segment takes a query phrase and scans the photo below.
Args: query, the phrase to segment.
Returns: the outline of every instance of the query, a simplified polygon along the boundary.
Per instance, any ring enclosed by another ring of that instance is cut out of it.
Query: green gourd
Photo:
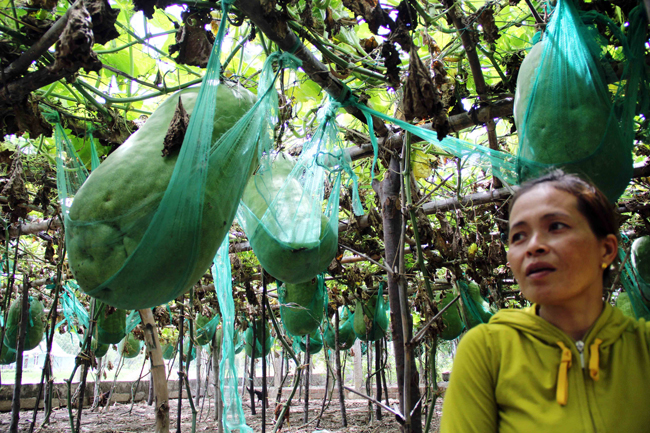
[[[16,351],[13,349],[9,348],[3,344],[0,344],[0,365],[8,365],[13,363],[16,362]]]
[[[108,351],[110,347],[110,344],[98,343],[98,342],[94,337],[91,343],[91,348],[96,358],[100,358],[104,356]]]
[[[365,305],[360,302],[357,298],[353,323],[356,336],[363,341],[375,341],[383,338],[386,333],[388,326],[388,318],[384,306],[383,297],[380,301],[377,295],[372,295]]]
[[[120,309],[115,309],[105,304],[104,307],[100,313],[97,322],[97,340],[99,343],[110,344],[117,344],[125,337],[126,331],[126,321],[127,311]]]
[[[174,358],[176,354],[176,345],[172,343],[167,343],[163,345],[162,346],[162,355],[163,359],[168,360],[170,360]]]
[[[210,343],[215,333],[216,329],[216,325],[206,326],[212,319],[203,315],[199,315],[195,320],[196,330],[196,342],[202,346]]]
[[[621,292],[618,296],[615,303],[616,307],[620,309],[624,315],[629,317],[636,318],[629,296],[627,292]]]
[[[168,186],[178,155],[175,151],[169,156],[162,158],[163,142],[181,94],[184,108],[190,116],[194,110],[199,88],[189,88],[175,93],[160,104],[144,125],[130,137],[93,172],[75,195],[66,224],[66,241],[70,267],[82,289],[96,298],[118,308],[140,309],[161,305],[187,291],[208,269],[235,215],[243,186],[231,184],[243,170],[246,174],[245,182],[256,166],[257,156],[251,156],[253,163],[245,167],[238,161],[248,161],[238,146],[217,158],[210,158],[206,184],[196,265],[191,271],[187,285],[180,290],[174,286],[178,283],[169,275],[178,275],[176,242],[171,238],[163,260],[151,261],[146,280],[138,284],[100,287],[116,274],[139,245]],[[212,138],[214,142],[243,116],[255,102],[255,96],[241,87],[223,83],[218,87],[216,111]],[[186,233],[188,237],[196,234]]]
[[[343,314],[341,314],[339,322],[339,350],[347,350],[351,348],[356,340],[357,337],[354,331],[354,313],[349,313],[349,310],[345,306]],[[335,333],[331,323],[328,320],[323,339],[330,349],[335,349]]]
[[[255,321],[255,338],[253,335],[253,327],[250,323],[244,334],[244,341],[245,339],[244,349],[247,356],[251,357],[253,354],[253,347],[255,347],[254,356],[256,358],[260,358],[269,354],[273,341],[269,331],[268,324],[264,327],[262,320]],[[265,350],[262,354],[262,339],[265,339]]]
[[[118,352],[126,358],[129,359],[136,358],[140,353],[142,346],[142,341],[138,340],[131,332],[118,344]]]
[[[452,340],[458,337],[462,332],[464,328],[464,324],[461,315],[460,317],[459,302],[457,301],[442,314],[442,319],[444,327],[440,335],[441,338],[445,340]],[[456,297],[455,293],[449,292],[442,300],[438,307],[439,311],[445,307]]]
[[[650,236],[644,236],[637,239],[632,243],[631,250],[631,261],[638,274],[644,281],[646,283],[650,284]]]
[[[44,334],[45,323],[44,306],[39,300],[30,296],[29,299],[29,317],[27,323],[27,328],[25,337],[24,348],[25,351],[31,350],[37,347],[40,343]],[[6,332],[4,340],[4,345],[11,349],[16,350],[17,340],[19,334],[21,317],[21,299],[18,299],[11,303],[6,326]]]
[[[324,302],[325,298],[321,292],[322,288],[318,285],[318,279],[315,278],[307,282],[298,284],[286,284],[280,289],[284,291],[283,301],[280,307],[282,320],[284,327],[291,335],[300,336],[315,332],[322,320],[324,308]]]
[[[325,270],[334,258],[338,247],[338,231],[332,230],[327,217],[321,214],[320,237],[318,242],[308,243],[298,243],[284,242],[280,240],[284,224],[291,224],[297,220],[308,219],[314,205],[311,197],[304,193],[302,185],[294,178],[287,179],[296,162],[288,155],[281,154],[272,163],[272,175],[256,174],[250,178],[243,195],[242,200],[258,220],[249,222],[248,231],[254,233],[250,238],[251,247],[265,270],[277,280],[292,284],[306,283]],[[247,216],[249,220],[255,217]],[[273,209],[267,212],[270,206]]]

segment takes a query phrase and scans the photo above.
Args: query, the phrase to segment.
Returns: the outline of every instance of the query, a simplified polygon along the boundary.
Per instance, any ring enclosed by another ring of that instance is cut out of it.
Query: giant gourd
[[[218,149],[229,149],[228,142],[217,149],[218,158],[213,155],[210,159],[201,218],[201,233],[183,233],[176,239],[169,239],[168,248],[157,252],[163,256],[149,262],[146,276],[134,276],[141,281],[128,284],[104,284],[119,271],[138,246],[148,227],[168,186],[178,155],[178,150],[165,158],[161,156],[164,138],[180,97],[187,112],[192,115],[199,88],[189,88],[174,94],[161,104],[142,127],[114,152],[95,170],[75,195],[66,223],[66,240],[70,266],[81,288],[90,295],[118,308],[141,309],[156,306],[175,298],[190,288],[206,271],[232,222],[246,181],[257,164],[255,149],[246,153],[237,146],[233,146],[226,154]],[[254,95],[240,87],[222,83],[218,89],[213,134],[213,143],[245,114],[255,101]],[[198,257],[185,286],[179,289],[173,276],[178,274],[178,253],[174,246],[181,240],[198,239]],[[243,182],[234,180],[243,178]]]
[[[361,341],[376,341],[382,338],[386,333],[388,326],[388,318],[382,296],[381,300],[377,295],[372,295],[365,305],[357,298],[354,315],[353,324],[355,334]]]
[[[442,313],[442,320],[444,327],[440,333],[440,337],[445,340],[452,340],[458,337],[462,332],[464,328],[463,321],[460,314],[458,301]],[[447,306],[456,296],[453,292],[449,292],[442,300],[438,308],[440,310]]]
[[[324,296],[318,283],[318,279],[315,278],[305,283],[295,284],[287,284],[279,290],[284,290],[283,302],[280,307],[282,321],[285,328],[291,335],[297,336],[301,336],[315,332],[320,324],[322,320],[324,308]]]
[[[37,299],[29,296],[29,315],[24,343],[24,351],[32,350],[37,347],[41,341],[43,337],[45,325],[44,305]],[[21,310],[21,300],[17,299],[11,304],[6,325],[6,332],[4,340],[4,344],[9,348],[15,350],[17,345],[17,338],[20,330]]]
[[[111,308],[107,305],[105,305],[97,320],[97,342],[105,344],[117,344],[124,338],[126,329],[126,311],[124,310]]]
[[[333,230],[326,215],[320,214],[320,237],[308,243],[293,242],[289,239],[295,231],[308,231],[314,228],[306,226],[312,222],[310,216],[315,205],[320,209],[321,203],[313,203],[313,198],[304,192],[303,187],[295,178],[289,176],[296,162],[288,155],[279,154],[272,164],[272,171],[253,175],[247,185],[241,200],[253,215],[244,210],[247,221],[247,230],[252,249],[265,270],[276,279],[286,283],[297,284],[307,282],[326,269],[334,258],[338,247],[338,227]],[[288,225],[304,224],[298,229],[287,229]]]
[[[138,340],[131,332],[118,344],[118,352],[126,358],[129,359],[136,358],[140,353],[142,346],[142,341]]]
[[[570,68],[570,61],[560,62],[551,45],[544,40],[533,46],[522,62],[517,79],[513,113],[519,137],[519,154],[520,174],[523,180],[543,174],[549,165],[584,176],[598,186],[613,203],[622,193],[631,177],[620,174],[632,170],[632,154],[624,150],[621,134],[614,116],[610,119],[611,103],[607,98],[606,91],[596,92],[591,77],[577,76],[578,72]],[[590,71],[597,76],[599,71]],[[567,97],[561,99],[558,94]]]
[[[349,312],[346,306],[339,320],[339,350],[347,350],[352,347],[357,338],[355,333],[353,324],[354,322],[354,314]],[[330,349],[335,349],[335,331],[330,322],[328,321],[323,337],[324,341]]]
[[[650,284],[650,236],[644,236],[637,239],[632,243],[631,252],[631,261],[638,274],[646,284]]]

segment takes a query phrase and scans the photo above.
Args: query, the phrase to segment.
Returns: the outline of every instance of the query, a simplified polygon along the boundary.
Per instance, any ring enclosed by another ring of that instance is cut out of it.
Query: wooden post
[[[252,324],[253,336],[251,348],[251,364],[249,380],[250,384],[249,391],[250,400],[251,404],[251,415],[256,415],[254,386],[255,384],[255,355],[257,344],[257,338],[256,321],[253,319]],[[264,336],[264,333],[261,334]]]
[[[376,400],[381,402],[382,398],[382,381],[381,370],[382,342],[383,338],[375,341],[375,364],[376,392]],[[381,421],[382,417],[381,407],[376,404],[376,419]]]
[[[179,378],[178,383],[179,388],[178,391],[177,422],[177,433],[181,433],[181,417],[182,401],[183,379],[183,356],[184,348],[183,344],[184,328],[184,299],[180,307],[180,318],[179,343],[178,355],[179,357],[179,370],[178,374]]]
[[[217,343],[216,331],[212,341],[212,353],[213,375],[213,379],[215,398],[215,414],[214,418],[218,423],[218,433],[223,433],[223,402],[221,393],[219,375],[220,377],[220,361],[222,348]]]
[[[151,309],[143,309],[139,311],[144,327],[144,334],[147,351],[151,362],[151,376],[150,380],[153,382],[156,424],[155,433],[168,433],[170,426],[169,401],[168,388],[164,361],[162,355],[162,349],[159,341],[158,334],[153,315]]]
[[[18,433],[18,425],[20,413],[20,402],[22,375],[24,345],[29,317],[29,283],[27,275],[24,276],[21,303],[21,318],[17,344],[16,347],[16,364],[15,383],[13,392],[12,407],[12,412],[9,431],[11,433]]]
[[[261,306],[262,306],[262,322],[265,332],[262,333],[262,339],[261,343],[262,349],[262,433],[266,433],[266,418],[267,384],[266,346],[267,342],[265,336],[268,325],[266,317],[267,287],[263,269],[261,269],[263,290]]]
[[[304,408],[304,412],[303,423],[307,425],[309,418],[309,404],[310,370],[311,359],[310,350],[310,336],[308,333],[305,337],[306,341],[305,346],[305,358],[306,362],[305,363],[307,366],[305,370],[305,381],[304,383],[305,387]]]
[[[198,343],[195,347],[196,353],[195,363],[196,369],[196,384],[195,405],[199,406],[200,402],[201,390],[201,375],[202,353],[202,347]]]
[[[362,365],[363,361],[362,354],[361,341],[357,339],[354,344],[354,386],[356,391],[362,392],[363,380],[363,370]]]
[[[335,351],[336,373],[336,379],[338,383],[339,396],[341,415],[342,423],[342,427],[347,427],[347,421],[345,404],[344,391],[344,385],[342,375],[341,363],[340,356],[340,352],[339,331],[340,321],[338,309],[335,309],[334,315],[335,319]]]

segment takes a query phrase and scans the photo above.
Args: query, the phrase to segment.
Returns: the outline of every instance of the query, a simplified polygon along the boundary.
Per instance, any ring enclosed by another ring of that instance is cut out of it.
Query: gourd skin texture
[[[168,360],[170,360],[174,358],[176,354],[176,345],[172,343],[167,343],[162,346],[162,355],[163,359]]]
[[[7,365],[15,362],[16,360],[16,351],[13,349],[9,348],[3,344],[0,344],[0,365]]]
[[[650,283],[650,236],[644,236],[637,239],[633,242],[631,249],[632,255],[631,254],[632,263],[639,275],[646,283]]]
[[[623,292],[618,295],[615,303],[616,307],[620,309],[623,313],[625,315],[629,317],[636,318],[629,296],[627,292]]]
[[[108,308],[106,305],[103,312],[102,310],[97,321],[97,342],[105,344],[117,344],[125,337],[126,325],[126,311],[124,310],[118,309],[107,315],[106,313]]]
[[[540,73],[535,91],[540,97],[535,98],[532,92],[547,42],[541,41],[534,45],[522,63],[518,76],[514,104],[514,117],[519,136],[521,175],[523,180],[542,174],[548,165],[561,167],[566,171],[583,175],[599,187],[612,203],[621,195],[630,178],[619,174],[624,170],[632,171],[632,154],[624,150],[622,137],[614,115],[610,121],[611,103],[593,91],[584,90],[589,85],[582,82],[588,78],[572,76],[570,69],[559,83],[558,77],[547,73]],[[568,95],[566,99],[552,107],[540,106],[551,102],[549,95]],[[528,107],[532,97],[533,105]]]
[[[197,329],[195,338],[197,343],[202,346],[208,344],[212,339],[216,330],[216,327],[205,328],[205,325],[210,322],[211,319],[203,315],[199,315],[196,320],[195,324]]]
[[[364,307],[362,303],[358,300],[356,302],[353,325],[356,336],[363,341],[375,341],[383,337],[386,333],[388,321],[386,317],[378,317],[376,321],[373,323],[375,316],[376,305],[378,300],[377,295],[372,295]],[[386,316],[386,311],[383,311],[384,316]],[[371,329],[367,329],[369,325]]]
[[[324,308],[324,295],[319,293],[318,280],[315,278],[305,283],[297,284],[285,284],[286,290],[284,301],[280,307],[282,320],[284,327],[291,335],[300,336],[310,334],[316,331],[322,320]]]
[[[96,358],[100,358],[104,356],[108,351],[111,345],[107,344],[100,343],[95,339],[93,339],[91,344],[91,348]]]
[[[458,337],[464,329],[464,325],[458,308],[458,301],[446,310],[442,315],[442,319],[444,326],[444,328],[439,336],[445,340],[452,340]],[[455,294],[453,292],[449,292],[443,299],[439,307],[439,311],[446,306],[455,298]]]
[[[110,305],[126,309],[141,309],[159,305],[180,295],[199,279],[210,266],[222,239],[234,218],[239,199],[237,185],[232,185],[228,170],[241,169],[241,164],[237,164],[237,149],[219,158],[211,157],[205,192],[197,265],[191,275],[189,284],[180,292],[174,287],[176,282],[168,276],[177,263],[173,239],[169,244],[166,259],[151,264],[154,277],[148,279],[148,287],[108,287],[92,292],[119,271],[141,240],[166,190],[178,156],[177,152],[162,158],[163,141],[181,94],[185,110],[192,115],[199,88],[190,88],[174,94],[163,102],[142,127],[104,161],[91,175],[77,193],[70,210],[66,233],[70,267],[82,289]],[[218,87],[218,99],[213,132],[213,142],[235,124],[255,102],[255,96],[243,88],[223,84]],[[249,177],[255,165],[255,156],[248,172]],[[192,232],[182,236],[194,236]]]
[[[467,284],[469,289],[468,291],[470,296],[478,310],[480,320],[474,316],[467,307],[464,307],[465,316],[468,322],[466,328],[470,329],[479,324],[484,323],[488,323],[492,315],[489,308],[489,303],[480,295],[480,286],[472,280]]]
[[[260,358],[269,354],[273,344],[268,325],[263,327],[262,321],[260,320],[255,323],[255,339],[253,333],[252,324],[249,324],[249,326],[245,332],[244,337],[245,342],[244,349],[247,356],[251,357],[253,353],[253,346],[255,349],[254,358]],[[266,340],[265,354],[261,354],[262,344],[262,337]]]
[[[138,340],[132,333],[127,336],[119,343],[118,348],[118,352],[128,359],[136,358],[139,354],[141,350],[142,346],[142,341]]]
[[[297,284],[307,282],[326,269],[334,258],[338,247],[338,232],[333,231],[326,216],[321,214],[320,237],[318,241],[309,244],[282,242],[283,224],[295,224],[308,218],[312,210],[313,202],[304,195],[302,185],[294,178],[288,178],[295,164],[291,158],[280,154],[272,164],[272,174],[257,174],[251,177],[241,199],[259,221],[250,222],[247,230],[253,233],[249,240],[252,248],[265,270],[276,279],[286,283]],[[267,213],[270,204],[274,208]]]
[[[29,302],[29,318],[27,323],[27,327],[24,344],[24,351],[35,349],[40,343],[43,337],[45,324],[44,321],[44,308],[42,303],[37,299],[30,297]],[[17,342],[17,338],[20,330],[21,308],[21,300],[17,299],[11,304],[6,325],[6,334],[4,340],[4,345],[11,349],[16,350]]]

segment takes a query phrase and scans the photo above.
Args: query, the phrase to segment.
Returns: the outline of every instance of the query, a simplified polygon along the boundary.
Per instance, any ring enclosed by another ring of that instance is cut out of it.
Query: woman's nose
[[[548,252],[548,246],[543,237],[538,234],[534,234],[530,241],[526,252],[528,256],[534,256],[542,254]]]

